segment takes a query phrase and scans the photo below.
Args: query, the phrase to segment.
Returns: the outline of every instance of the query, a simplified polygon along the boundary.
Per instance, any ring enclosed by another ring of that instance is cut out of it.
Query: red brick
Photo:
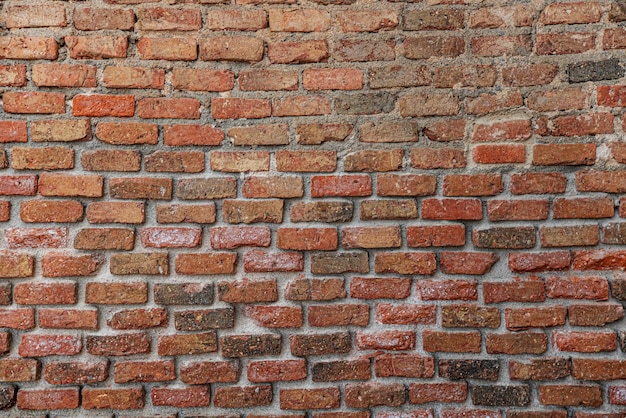
[[[613,198],[599,198],[595,199],[589,198],[572,198],[574,199],[556,198],[553,204],[553,215],[554,219],[590,219],[609,218],[613,216],[614,212]]]
[[[75,28],[79,30],[89,31],[106,30],[132,30],[135,22],[135,15],[131,9],[117,9],[101,8],[83,7],[74,9],[73,19]]]
[[[71,197],[75,196],[88,197],[101,197],[103,194],[103,177],[95,175],[78,175],[52,174],[44,173],[39,176],[38,189],[39,193],[44,196],[66,196]]]
[[[305,95],[300,96],[293,96],[272,100],[272,116],[309,116],[331,114],[331,102],[329,98],[323,96]],[[287,142],[289,140],[284,140],[283,142]]]
[[[505,55],[510,56],[522,56],[529,55],[532,51],[532,41],[530,35],[514,35],[510,36],[490,36],[476,37],[471,39],[471,46],[472,52],[475,56],[488,57],[496,57]]]
[[[575,379],[584,380],[612,380],[623,379],[626,371],[626,363],[622,360],[608,359],[574,358],[572,366],[572,375]]]
[[[286,272],[303,271],[304,268],[303,257],[302,253],[292,252],[264,252],[256,250],[245,252],[243,260],[244,264],[244,271],[249,272]]]
[[[491,196],[499,194],[503,191],[503,187],[501,175],[497,174],[477,174],[473,175],[445,175],[443,186],[444,187],[443,194],[446,196]]]
[[[190,384],[202,384],[222,382],[227,383],[234,383],[238,381],[240,372],[240,366],[238,362],[232,361],[217,361],[215,362],[197,362],[189,363],[181,367],[180,374],[180,378],[182,382]]]
[[[57,248],[66,247],[68,243],[68,228],[11,228],[5,230],[5,236],[8,249],[9,248]]]
[[[582,136],[614,133],[614,116],[610,113],[593,113],[576,116],[563,116],[552,119],[548,124],[548,128],[550,135],[557,136]],[[583,144],[587,146],[590,144]]]
[[[274,42],[268,43],[268,58],[272,64],[296,64],[322,62],[326,61],[329,56],[328,44],[324,40],[312,40],[310,41]]]
[[[90,282],[86,284],[85,295],[85,301],[90,304],[105,304],[109,305],[128,304],[142,304],[147,302],[147,291],[148,293],[147,283],[143,282],[129,282],[125,283],[103,282]]]
[[[204,224],[216,222],[216,211],[214,203],[207,203],[209,204],[189,205],[181,205],[177,204],[157,205],[157,223],[199,223]]]
[[[468,391],[467,387],[467,383],[449,383],[410,383],[408,394],[410,404],[420,404],[434,402],[446,403],[455,402],[462,402],[466,400]]]
[[[407,227],[407,245],[410,247],[432,247],[463,246],[465,243],[465,229],[464,225],[442,225],[438,226],[411,226]]]
[[[361,304],[335,304],[331,305],[322,305],[308,306],[307,315],[310,325],[314,327],[322,327],[345,326],[351,325],[356,326],[366,326],[369,321],[369,306]]]
[[[6,28],[23,28],[46,27],[64,27],[67,25],[66,18],[66,9],[64,3],[59,3],[47,2],[47,3],[28,5],[17,5],[8,7],[6,11]]]
[[[301,276],[287,283],[285,290],[285,299],[298,301],[311,300],[332,300],[346,297],[343,279],[306,279]]]
[[[399,351],[412,350],[415,348],[416,340],[416,336],[414,331],[390,331],[368,332],[362,332],[360,331],[356,333],[355,342],[358,350],[380,350]]]
[[[200,275],[231,274],[235,272],[235,266],[237,262],[237,254],[228,252],[217,252],[213,253],[178,254],[175,261],[177,274]]]
[[[481,337],[479,332],[445,332],[429,330],[424,330],[422,333],[423,347],[425,351],[432,352],[443,352],[466,353],[477,353],[481,351]]]
[[[524,363],[513,361],[509,362],[509,372],[512,380],[552,380],[569,377],[571,373],[570,359],[553,358],[551,358],[532,360],[530,362]]]
[[[4,36],[0,40],[0,58],[5,59],[15,59],[36,60],[40,59],[49,60],[56,60],[58,56],[58,50],[59,46],[53,37]]]
[[[42,328],[59,329],[69,329],[96,330],[98,327],[98,310],[92,309],[40,309],[38,311],[38,323]]]
[[[571,260],[570,253],[566,251],[561,251],[559,252],[529,253],[523,253],[509,254],[509,268],[514,272],[534,272],[556,270],[565,270],[569,268]]]
[[[180,408],[207,407],[210,405],[210,390],[208,386],[194,386],[196,387],[182,388],[152,387],[151,396],[152,404],[156,406],[170,406]]]
[[[265,91],[288,90],[298,90],[298,73],[293,71],[271,70],[247,70],[239,73],[238,80],[240,89],[244,91]]]
[[[48,335],[27,334],[22,336],[18,350],[21,357],[35,357],[57,355],[76,355],[80,353],[82,349],[82,342],[80,336],[60,334]]]
[[[413,148],[411,151],[411,164],[414,168],[418,168],[424,170],[447,168],[463,168],[468,164],[463,150],[451,148]]]
[[[31,308],[24,308],[22,309],[0,309],[0,324],[3,328],[7,328],[21,330],[29,330],[35,328],[35,321],[34,310]],[[34,376],[32,379],[26,379],[29,380],[35,380]],[[0,371],[3,369],[0,365]]]
[[[539,308],[509,308],[505,309],[505,314],[506,328],[510,330],[521,330],[538,327],[540,328],[549,327],[560,326],[565,324],[567,309],[563,306],[556,305],[554,306],[546,306]]]
[[[342,246],[345,249],[360,248],[396,248],[401,246],[401,232],[399,227],[351,227],[342,229]]]
[[[560,277],[554,276],[546,279],[546,293],[547,297],[552,298],[579,299],[602,300],[608,300],[609,292],[608,284],[607,280],[599,277]]]
[[[206,25],[209,29],[216,30],[248,30],[252,31],[262,29],[268,27],[268,19],[265,10],[242,9],[235,10],[211,10],[206,17]],[[270,12],[276,12],[276,9],[271,9]]]
[[[298,307],[282,306],[246,306],[243,311],[246,316],[252,319],[261,326],[268,328],[297,328],[302,326],[303,322],[303,313],[302,309]]]
[[[199,44],[200,59],[206,61],[222,61],[249,62],[249,63],[261,61],[264,53],[264,42],[260,39],[252,37],[238,36],[218,36],[202,39]]]
[[[465,42],[462,37],[454,36],[420,36],[418,37],[411,37],[404,40],[403,45],[405,52],[404,54],[406,58],[415,60],[426,59],[433,57],[448,57],[452,58],[462,55],[466,50]]]
[[[308,69],[303,72],[303,84],[305,89],[310,90],[357,90],[363,88],[363,74],[360,70],[348,68],[328,68],[326,69]]]
[[[105,86],[109,88],[152,88],[159,89],[163,88],[165,76],[164,70],[160,69],[154,69],[137,67],[107,66],[103,72],[103,81]]]
[[[211,228],[210,233],[210,240],[212,248],[217,249],[233,249],[245,246],[269,247],[271,239],[271,233],[269,227],[237,226],[219,227]]]
[[[372,195],[372,181],[370,175],[346,175],[344,176],[313,176],[311,179],[311,193],[312,197],[366,196]]]
[[[626,171],[605,171],[585,170],[576,173],[576,190],[583,192],[595,191],[609,193],[622,193],[625,189],[621,182],[626,176]],[[598,204],[604,205],[605,200],[598,199]],[[606,210],[608,214],[608,204]]]
[[[503,83],[508,86],[513,86],[520,87],[551,84],[550,83],[556,76],[558,72],[558,66],[553,64],[529,64],[512,67],[507,67],[503,68]]]
[[[97,82],[96,77],[96,67],[87,65],[55,64],[37,64],[32,66],[32,80],[37,86],[44,87],[96,87]]]
[[[107,322],[107,326],[113,329],[119,330],[152,328],[164,326],[167,320],[167,315],[165,310],[161,308],[155,308],[153,309],[129,309],[115,312]]]
[[[594,165],[596,157],[596,144],[580,144],[538,144],[533,147],[533,165]]]
[[[26,122],[22,121],[0,121],[0,143],[17,142],[27,142],[28,136],[27,131],[27,127]]]
[[[520,302],[543,302],[545,299],[544,282],[540,280],[534,280],[524,280],[505,282],[487,282],[483,283],[483,295],[485,303]]]
[[[523,27],[532,25],[534,12],[530,5],[523,4],[517,5],[498,7],[491,7],[481,8],[470,13],[470,27],[475,28],[488,28],[511,27]]]
[[[432,305],[428,305],[424,306],[420,305],[397,305],[378,303],[376,306],[376,322],[384,324],[398,324],[402,325],[419,324],[429,324],[434,325],[436,321],[436,306]]]
[[[565,88],[567,89],[537,90],[530,93],[526,100],[527,105],[529,109],[542,112],[582,109],[588,107],[588,93],[577,88]]]
[[[512,174],[510,180],[510,185],[511,193],[516,195],[529,194],[557,194],[565,192],[567,181],[566,177],[560,173],[527,173],[523,174]]]
[[[594,23],[599,22],[602,15],[602,10],[599,3],[591,2],[575,2],[573,3],[553,3],[546,6],[543,10],[540,16],[539,21],[545,25],[571,24],[590,23]]]
[[[80,397],[78,388],[69,388],[65,389],[22,389],[18,391],[17,398],[17,405],[20,410],[45,410],[74,409],[79,407]]]
[[[430,378],[434,376],[434,359],[430,357],[413,354],[396,354],[378,353],[374,358],[375,372],[377,377],[392,377],[396,376],[410,378]]]
[[[220,387],[216,389],[213,398],[213,404],[219,408],[233,408],[235,409],[256,407],[268,405],[272,404],[272,387],[269,385],[258,386]]]
[[[153,144],[158,143],[158,126],[153,124],[130,122],[99,122],[96,128],[96,135],[98,139],[104,142],[115,145]]]
[[[552,338],[555,346],[559,351],[570,352],[594,353],[608,351],[615,351],[617,348],[617,340],[615,332],[575,332],[553,331]]]
[[[270,165],[270,156],[269,152],[263,151],[250,151],[232,152],[212,151],[210,155],[210,162],[212,171],[233,172],[266,171],[269,171]]]
[[[207,125],[165,125],[163,128],[164,144],[170,146],[214,146],[218,145],[223,141],[225,136],[223,131],[220,130]]]
[[[33,275],[34,271],[34,259],[32,256],[25,254],[21,254],[4,251],[0,252],[0,277],[5,278],[14,278],[29,277]]]
[[[469,97],[465,99],[465,108],[467,113],[481,115],[492,113],[503,110],[519,107],[523,105],[523,98],[520,92],[516,90],[506,90],[501,92],[492,94],[488,93],[483,93],[476,97]]]
[[[74,150],[64,147],[44,147],[40,148],[20,147],[12,147],[11,162],[11,168],[18,170],[53,170],[74,169]]]
[[[0,201],[0,222],[6,222],[10,219],[11,203],[8,201]]]
[[[486,349],[489,354],[507,354],[511,355],[528,354],[542,354],[546,352],[548,348],[548,338],[544,333],[522,332],[523,333],[501,334],[487,334],[486,341]]]
[[[95,224],[106,223],[128,223],[132,224],[143,223],[145,218],[144,211],[144,203],[134,202],[94,202],[88,205],[86,215],[89,223]]]
[[[100,254],[82,255],[68,255],[65,253],[47,253],[42,257],[41,262],[42,273],[44,277],[88,276],[97,274],[101,266],[104,261],[104,257]]]
[[[134,96],[130,95],[121,96],[111,95],[76,95],[73,99],[73,116],[83,116],[100,117],[105,116],[130,117],[134,115],[135,105]]]
[[[604,32],[602,48],[606,50],[617,49],[622,49],[626,48],[626,32],[623,28],[619,28],[611,29],[607,28]]]
[[[435,273],[436,269],[436,263],[435,254],[431,252],[378,252],[375,256],[375,273],[391,273],[417,275],[430,275]]]
[[[226,91],[231,90],[234,86],[234,72],[226,70],[200,69],[180,68],[174,68],[172,72],[172,84],[175,89],[191,91]]]
[[[82,392],[82,407],[87,410],[96,409],[113,409],[117,410],[140,409],[144,408],[144,392],[143,388],[123,388],[119,389],[103,388],[85,388]]]
[[[114,379],[116,383],[141,382],[156,382],[169,381],[175,378],[174,362],[166,360],[164,361],[125,361],[117,362],[114,366]]]
[[[478,220],[482,219],[482,203],[477,199],[438,199],[432,198],[422,200],[422,218],[433,220]]]
[[[352,124],[342,123],[332,123],[328,124],[316,123],[310,124],[298,124],[296,128],[296,139],[299,144],[313,145],[320,144],[329,141],[344,141],[349,136],[353,129]]]
[[[186,8],[184,9],[178,8],[152,7],[139,9],[137,13],[138,20],[137,25],[138,29],[149,31],[163,31],[167,30],[178,31],[192,31],[200,29],[202,25],[201,11],[197,8]]]
[[[531,136],[531,121],[524,119],[500,122],[496,122],[489,124],[477,124],[474,129],[472,137],[472,140],[481,142],[504,141],[523,141],[527,139]]]
[[[96,384],[105,381],[108,377],[108,361],[100,362],[53,362],[45,364],[44,374],[44,378],[48,383],[57,385],[64,384]]]
[[[141,155],[139,151],[121,150],[98,150],[83,152],[81,156],[81,164],[84,170],[91,171],[106,171],[135,172],[140,171],[141,167]]]
[[[65,94],[61,93],[41,92],[5,92],[2,96],[3,108],[6,113],[30,114],[61,114],[65,113]]]
[[[187,98],[146,98],[138,101],[137,106],[137,115],[141,118],[147,119],[152,118],[183,119],[200,119],[200,103],[197,99]]]
[[[478,145],[473,148],[473,158],[475,162],[482,164],[501,164],[524,163],[526,159],[526,150],[524,145]]]
[[[197,43],[195,39],[179,37],[163,38],[157,38],[141,37],[137,43],[137,53],[141,59],[148,60],[172,60],[191,61],[196,60],[198,56],[197,47]]]
[[[433,81],[436,88],[471,87],[489,87],[495,84],[497,74],[495,68],[491,65],[461,65],[457,66],[453,66],[439,67],[435,68]]]
[[[597,407],[603,404],[601,386],[589,385],[539,385],[539,400],[542,405],[571,406],[584,406]]]
[[[158,341],[158,354],[161,356],[174,356],[181,355],[204,354],[217,351],[217,337],[215,332],[207,332],[205,333],[167,335],[160,335]]]
[[[269,100],[265,99],[253,99],[231,98],[215,98],[211,100],[211,109],[213,118],[217,119],[260,118],[269,117],[271,114],[271,105]]]
[[[289,172],[331,172],[335,171],[337,163],[337,158],[336,151],[300,151],[280,150],[275,153],[276,160],[276,164],[278,171]]]
[[[305,379],[307,375],[306,368],[306,362],[303,360],[284,360],[282,361],[260,361],[250,362],[248,366],[247,375],[249,381],[255,383],[266,383],[282,381],[295,381]]]
[[[340,407],[341,396],[338,387],[329,387],[325,388],[305,389],[294,389],[280,388],[280,409],[295,410],[322,409],[334,409]]]
[[[95,59],[124,58],[127,56],[128,42],[127,36],[65,36],[65,42],[69,50],[70,57],[74,59]]]
[[[276,302],[278,299],[276,280],[252,280],[246,278],[233,281],[222,281],[218,283],[219,299],[229,303],[245,303]]]
[[[170,200],[172,197],[172,179],[168,178],[111,178],[109,181],[109,192],[112,198],[127,199],[141,199]]]
[[[76,291],[77,291],[75,282],[34,283],[30,283],[20,283],[15,285],[13,291],[13,301],[19,305],[59,305],[74,304],[77,302]]]
[[[454,116],[459,112],[460,106],[458,97],[450,93],[437,93],[435,94],[427,94],[409,95],[403,96],[398,99],[399,110],[402,117],[446,116]]]
[[[320,250],[333,250],[337,249],[338,243],[338,236],[336,228],[279,228],[276,235],[276,244],[278,248],[286,250],[297,250],[301,251]]]
[[[549,200],[490,200],[487,205],[488,218],[492,222],[503,221],[526,220],[543,220],[548,218],[549,204]]]
[[[422,280],[418,282],[417,289],[417,293],[422,300],[477,300],[477,282],[473,280],[460,280]]]
[[[131,333],[127,334],[119,334],[115,336],[88,336],[86,339],[87,352],[93,355],[108,356],[122,356],[140,354],[145,354],[150,352],[150,340],[146,333]]]
[[[358,408],[367,408],[379,406],[392,406],[396,407],[405,403],[406,394],[404,384],[400,383],[350,383],[345,385],[344,399],[347,407]]]

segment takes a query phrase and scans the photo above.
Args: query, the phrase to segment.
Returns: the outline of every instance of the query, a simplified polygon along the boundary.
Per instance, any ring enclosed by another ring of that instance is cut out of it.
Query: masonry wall
[[[0,74],[2,109],[0,116],[0,417],[484,418],[624,418],[626,401],[624,305],[626,298],[626,169],[625,3],[621,1],[553,2],[549,1],[173,0],[1,1]]]

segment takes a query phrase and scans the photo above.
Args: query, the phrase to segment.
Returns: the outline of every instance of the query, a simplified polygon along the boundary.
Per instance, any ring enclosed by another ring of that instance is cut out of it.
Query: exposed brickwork
[[[182,418],[623,418],[626,401],[626,332],[624,328],[626,249],[626,113],[626,1],[620,0],[120,0],[4,0],[0,10],[0,417]]]

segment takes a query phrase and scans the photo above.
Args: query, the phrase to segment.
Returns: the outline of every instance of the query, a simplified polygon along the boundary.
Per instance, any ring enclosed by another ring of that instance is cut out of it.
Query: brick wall
[[[1,2],[0,67],[0,222],[0,417],[485,418],[623,418],[626,401],[626,351],[623,304],[626,299],[626,173],[625,116],[626,94],[626,4],[622,0],[573,2],[485,0],[420,1],[330,0],[96,0],[74,1],[9,0]]]

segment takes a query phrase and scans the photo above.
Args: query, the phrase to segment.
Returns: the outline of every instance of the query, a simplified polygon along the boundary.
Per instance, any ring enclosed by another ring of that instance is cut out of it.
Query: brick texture
[[[626,63],[626,1],[619,0],[5,0],[0,3],[0,417],[188,418],[623,418],[626,401],[626,339],[624,307],[626,300]]]

